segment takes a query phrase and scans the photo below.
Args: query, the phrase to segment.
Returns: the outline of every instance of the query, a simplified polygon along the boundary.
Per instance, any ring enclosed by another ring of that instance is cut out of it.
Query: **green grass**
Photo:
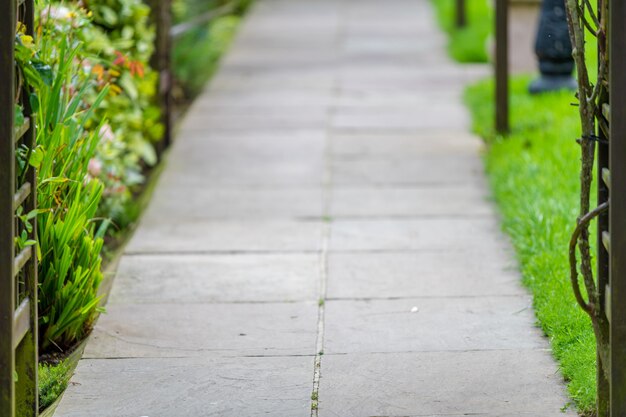
[[[502,216],[503,228],[511,237],[520,265],[524,283],[534,295],[534,305],[539,324],[551,341],[553,353],[559,363],[561,373],[568,382],[569,393],[581,414],[589,415],[594,411],[596,394],[595,375],[595,340],[589,319],[575,302],[569,280],[568,259],[568,243],[577,216],[579,192],[578,177],[580,166],[579,147],[575,141],[580,133],[577,108],[570,105],[575,100],[571,91],[535,96],[527,94],[526,89],[529,79],[524,77],[513,79],[511,89],[512,133],[506,138],[498,138],[493,131],[493,83],[489,81],[480,82],[466,90],[466,101],[473,115],[474,130],[486,139],[488,147],[485,157],[486,168],[494,194]]]
[[[456,28],[455,23],[456,10],[455,5],[455,0],[432,0],[435,7],[438,21],[440,25],[449,35],[449,40],[448,49],[450,54],[456,61],[465,63],[476,62],[488,62],[487,44],[487,40],[492,30],[492,10],[488,0],[466,0],[467,25],[463,28]]]
[[[193,30],[181,37],[176,43],[173,50],[173,61],[175,78],[184,91],[185,98],[193,99],[200,93],[206,83],[210,79],[217,68],[220,59],[227,50],[235,34],[241,20],[239,16],[230,15],[219,18],[207,25]]]
[[[42,410],[50,406],[61,395],[68,385],[71,374],[68,367],[65,362],[60,362],[59,364],[51,365],[43,364],[39,366],[39,408]]]

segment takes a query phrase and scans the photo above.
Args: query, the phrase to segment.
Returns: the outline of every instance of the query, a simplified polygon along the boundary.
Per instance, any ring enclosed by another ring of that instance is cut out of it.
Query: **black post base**
[[[577,88],[577,81],[570,75],[548,75],[542,74],[540,77],[532,81],[529,87],[529,92],[532,94],[536,94],[564,90],[575,91]]]

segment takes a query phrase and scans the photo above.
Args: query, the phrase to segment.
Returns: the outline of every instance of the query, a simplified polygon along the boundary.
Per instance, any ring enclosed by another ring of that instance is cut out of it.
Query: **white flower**
[[[43,9],[42,14],[42,20],[46,20],[49,18],[53,20],[68,20],[71,16],[70,9],[64,6],[58,5],[51,5]]]

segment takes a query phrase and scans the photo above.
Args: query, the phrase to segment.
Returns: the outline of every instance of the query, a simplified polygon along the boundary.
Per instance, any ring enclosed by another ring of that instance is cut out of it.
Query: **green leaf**
[[[25,122],[25,118],[23,112],[23,110],[21,106],[16,104],[14,108],[15,109],[14,122],[17,127],[22,126]]]
[[[39,75],[43,83],[48,86],[51,86],[53,82],[53,73],[52,69],[49,65],[39,62],[32,62],[32,66]]]
[[[39,168],[44,158],[44,151],[43,147],[39,146],[32,151],[29,159],[29,163],[32,167]]]
[[[29,102],[33,113],[39,112],[40,104],[39,98],[36,93],[32,92],[29,96]]]

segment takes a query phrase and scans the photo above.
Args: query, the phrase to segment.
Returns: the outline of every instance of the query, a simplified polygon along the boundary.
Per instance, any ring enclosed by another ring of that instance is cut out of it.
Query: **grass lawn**
[[[488,147],[485,157],[486,170],[502,217],[503,228],[511,237],[520,265],[524,283],[534,295],[534,305],[539,324],[551,341],[553,352],[559,363],[561,372],[568,383],[569,393],[579,411],[585,415],[591,414],[595,407],[596,388],[595,373],[595,340],[590,321],[575,301],[569,280],[568,258],[568,243],[577,218],[579,192],[578,179],[580,164],[579,147],[575,141],[580,133],[577,108],[569,104],[575,102],[572,92],[555,93],[531,97],[526,91],[529,77],[513,78],[511,91],[512,133],[506,138],[498,138],[493,131],[493,82],[484,81],[470,87],[466,93],[466,101],[473,115],[474,130],[486,140]]]
[[[487,45],[487,40],[492,30],[492,10],[488,0],[466,0],[466,6],[467,26],[460,29],[456,28],[455,23],[455,0],[432,0],[440,26],[448,33],[449,37],[448,49],[450,54],[456,61],[468,63],[473,62],[488,62]]]

